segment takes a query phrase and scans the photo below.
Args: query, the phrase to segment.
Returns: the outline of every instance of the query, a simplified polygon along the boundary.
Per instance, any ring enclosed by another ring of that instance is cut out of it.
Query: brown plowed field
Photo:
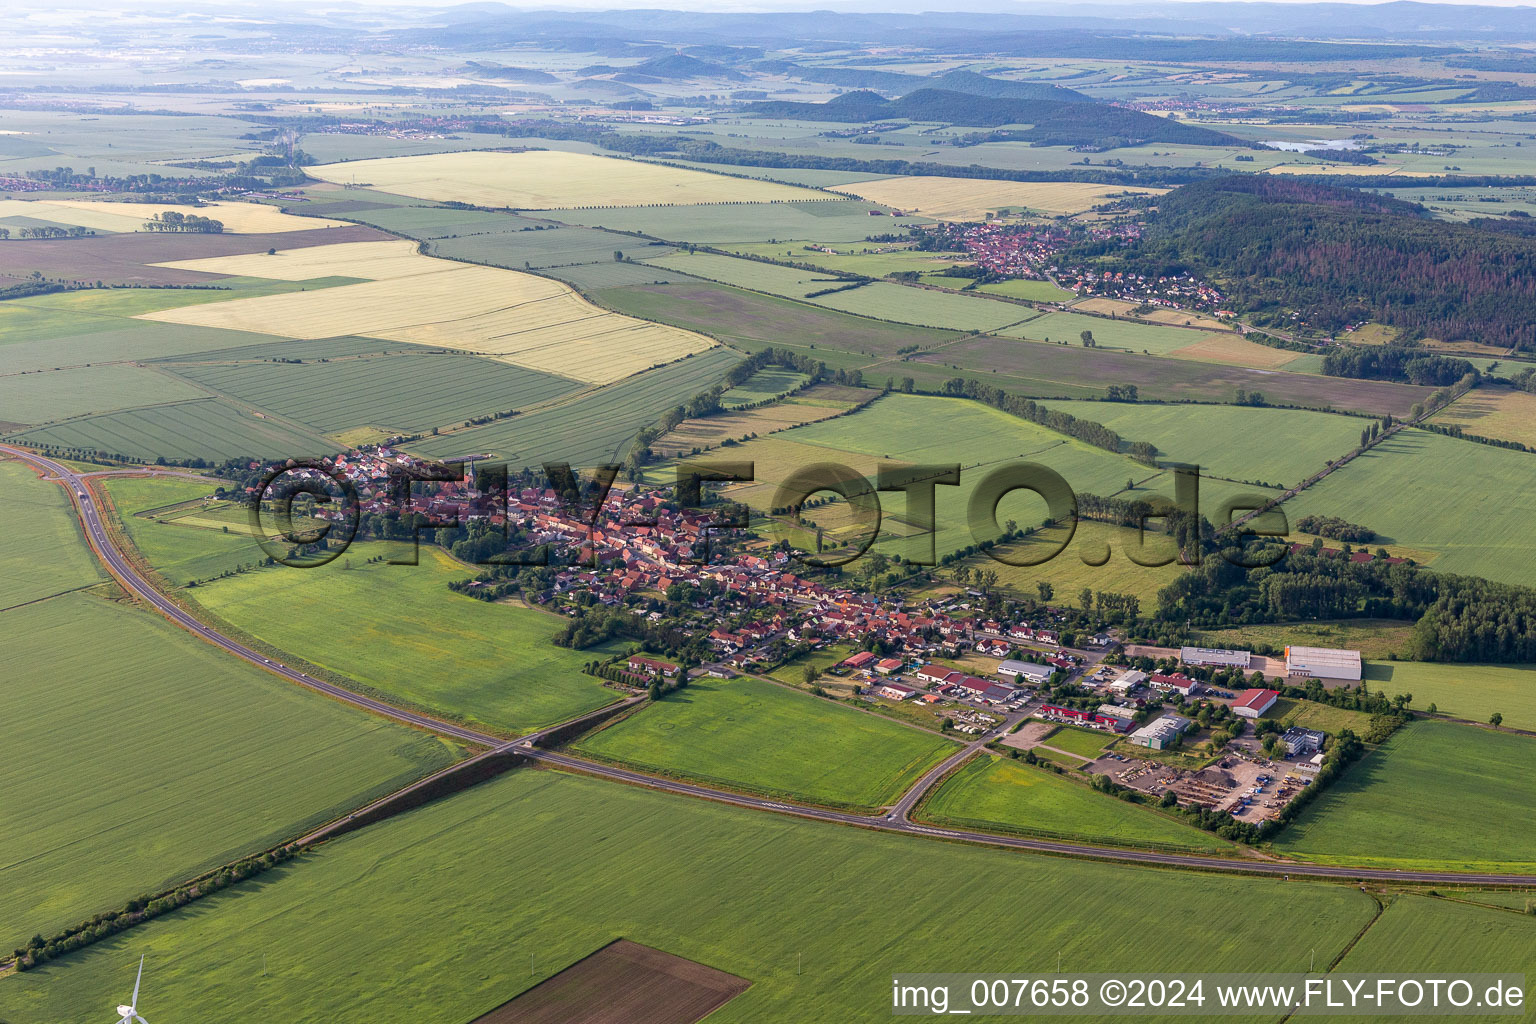
[[[472,1024],[693,1024],[743,992],[751,983],[733,975],[621,938],[477,1019]]]

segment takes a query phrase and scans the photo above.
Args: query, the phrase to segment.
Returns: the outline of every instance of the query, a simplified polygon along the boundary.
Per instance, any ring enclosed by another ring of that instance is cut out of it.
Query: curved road
[[[60,463],[13,446],[0,444],[0,450],[47,471],[69,488],[93,548],[121,585],[177,624],[242,659],[300,685],[380,715],[472,743],[500,750],[516,747],[521,754],[545,764],[647,788],[744,807],[887,832],[912,834],[1040,852],[1119,862],[1253,874],[1357,880],[1438,883],[1472,883],[1536,886],[1536,876],[1410,871],[1228,859],[1104,847],[924,826],[907,821],[907,813],[922,795],[949,767],[975,752],[976,744],[967,745],[911,788],[885,817],[874,817],[772,801],[578,759],[536,746],[542,732],[510,741],[386,704],[312,677],[273,660],[207,627],[160,594],[117,550],[103,526],[93,498],[80,476]]]
[[[315,678],[279,663],[209,628],[167,599],[134,568],[113,544],[103,525],[92,493],[82,480],[82,475],[55,461],[9,445],[0,444],[0,450],[45,470],[66,486],[84,524],[89,542],[106,567],[124,588],[188,631],[242,659],[301,685],[356,706],[393,719],[479,745],[500,746],[505,740],[383,703]]]

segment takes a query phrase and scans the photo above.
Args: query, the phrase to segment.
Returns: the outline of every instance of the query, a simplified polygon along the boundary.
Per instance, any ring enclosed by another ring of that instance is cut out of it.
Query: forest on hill
[[[1316,327],[1334,331],[1355,320],[1375,320],[1400,328],[1406,338],[1468,339],[1494,345],[1536,349],[1536,237],[1432,219],[1419,206],[1371,193],[1276,176],[1250,175],[1209,179],[1184,186],[1163,197],[1141,241],[1128,256],[1150,267],[1186,266],[1219,282],[1236,304],[1249,311],[1301,310]]]

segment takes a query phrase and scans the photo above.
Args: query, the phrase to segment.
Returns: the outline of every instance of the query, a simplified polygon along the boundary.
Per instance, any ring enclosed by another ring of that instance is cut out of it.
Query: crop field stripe
[[[178,374],[230,397],[292,418],[326,433],[370,423],[418,432],[466,418],[536,404],[580,388],[579,383],[477,356],[406,354],[320,363],[253,363],[176,367]]]

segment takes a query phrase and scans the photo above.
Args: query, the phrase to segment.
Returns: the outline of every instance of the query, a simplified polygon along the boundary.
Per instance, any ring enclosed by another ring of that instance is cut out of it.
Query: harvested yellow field
[[[341,222],[286,214],[274,207],[250,203],[228,202],[209,203],[199,207],[181,206],[169,203],[145,203],[81,200],[9,200],[0,200],[0,217],[21,216],[107,232],[134,232],[143,230],[144,223],[163,211],[170,210],[220,221],[228,233],[269,233],[317,229],[345,225]]]
[[[1518,390],[1477,388],[1458,399],[1432,418],[1433,423],[1443,426],[1460,425],[1466,434],[1516,442],[1536,447],[1536,395]]]
[[[556,151],[518,152],[466,152],[363,160],[306,168],[311,176],[332,182],[366,184],[377,190],[428,200],[462,202],[480,206],[527,210],[584,207],[755,203],[830,199],[826,192],[618,158]]]
[[[1205,336],[1195,343],[1171,351],[1167,354],[1174,358],[1247,367],[1258,369],[1276,369],[1299,358],[1300,354],[1293,351],[1261,345],[1234,334]]]
[[[1074,182],[1017,182],[937,176],[903,176],[831,186],[838,191],[855,195],[866,200],[935,219],[958,221],[980,221],[987,213],[1005,209],[1018,211],[1023,208],[1051,214],[1073,214],[1085,211],[1114,195],[1132,193],[1162,195],[1167,189],[1126,187]]]
[[[257,253],[156,263],[160,267],[234,276],[244,276],[287,281],[301,281],[327,277],[352,277],[367,280],[383,280],[456,270],[463,264],[426,257],[417,252],[418,243],[408,240],[388,240],[368,242],[341,243],[280,250],[274,253]]]
[[[592,383],[606,383],[711,347],[714,343],[701,335],[624,316],[595,307],[563,283],[515,271],[463,264],[417,255],[412,242],[345,243],[295,251],[295,255],[314,253],[312,263],[281,263],[272,270],[310,275],[363,277],[365,282],[323,289],[237,299],[143,314],[143,319],[310,339],[355,335],[485,354],[511,363]],[[263,261],[277,258],[259,255],[188,262],[202,264],[223,263],[225,259]],[[234,272],[267,277],[259,261]],[[331,262],[323,251],[328,249],[349,250]],[[357,254],[367,248],[372,260]]]

